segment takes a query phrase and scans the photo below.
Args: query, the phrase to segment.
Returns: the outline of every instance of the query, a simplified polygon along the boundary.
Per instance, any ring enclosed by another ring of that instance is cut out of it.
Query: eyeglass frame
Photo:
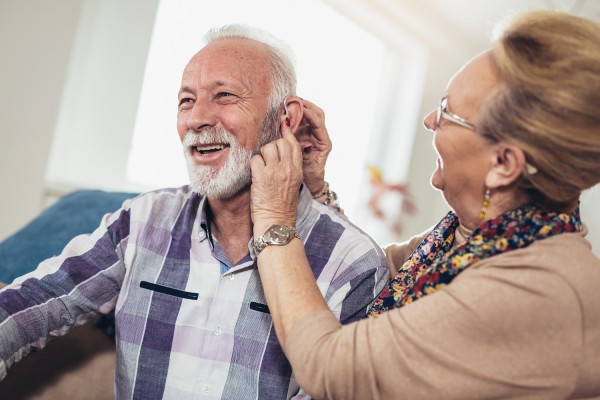
[[[442,118],[450,121],[461,126],[471,130],[476,131],[476,126],[465,119],[447,110],[447,105],[448,95],[441,97],[436,113],[436,122],[435,129],[439,128]]]
[[[451,112],[447,111],[447,105],[448,95],[441,97],[436,113],[436,122],[435,129],[439,128],[442,118],[448,120],[473,131],[477,130],[476,126],[465,119]],[[525,166],[525,171],[528,175],[532,175],[538,172],[537,168],[526,161]]]

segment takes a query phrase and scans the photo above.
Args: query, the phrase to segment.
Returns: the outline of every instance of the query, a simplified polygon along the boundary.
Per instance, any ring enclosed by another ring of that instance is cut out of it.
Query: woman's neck
[[[472,234],[473,230],[474,229],[470,229],[465,226],[461,224],[459,224],[459,225],[455,232],[455,236],[454,240],[453,247],[455,247],[459,246],[466,241],[468,237]]]

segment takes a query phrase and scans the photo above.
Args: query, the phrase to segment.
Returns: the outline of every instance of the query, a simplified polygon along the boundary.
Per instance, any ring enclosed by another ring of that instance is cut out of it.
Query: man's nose
[[[195,131],[199,131],[205,128],[215,126],[216,122],[216,116],[213,108],[210,101],[206,99],[202,99],[198,98],[195,102],[190,113],[187,121],[187,125],[188,129]]]

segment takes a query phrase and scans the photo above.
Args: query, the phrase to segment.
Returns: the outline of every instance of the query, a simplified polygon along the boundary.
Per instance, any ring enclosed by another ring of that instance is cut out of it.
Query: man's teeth
[[[218,151],[222,150],[227,146],[220,144],[218,145],[206,145],[196,146],[196,150],[201,154],[206,154],[206,153]]]

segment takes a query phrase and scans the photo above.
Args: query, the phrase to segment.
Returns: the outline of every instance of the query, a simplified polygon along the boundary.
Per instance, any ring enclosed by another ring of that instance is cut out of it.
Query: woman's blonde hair
[[[524,151],[528,163],[537,169],[536,173],[524,173],[519,182],[520,188],[525,192],[532,203],[549,210],[561,211],[573,207],[577,202],[582,190],[592,187],[600,181],[600,25],[589,20],[563,13],[548,11],[536,11],[521,15],[504,28],[494,45],[493,54],[502,82],[501,89],[485,104],[479,119],[479,129],[488,139],[514,144]]]

